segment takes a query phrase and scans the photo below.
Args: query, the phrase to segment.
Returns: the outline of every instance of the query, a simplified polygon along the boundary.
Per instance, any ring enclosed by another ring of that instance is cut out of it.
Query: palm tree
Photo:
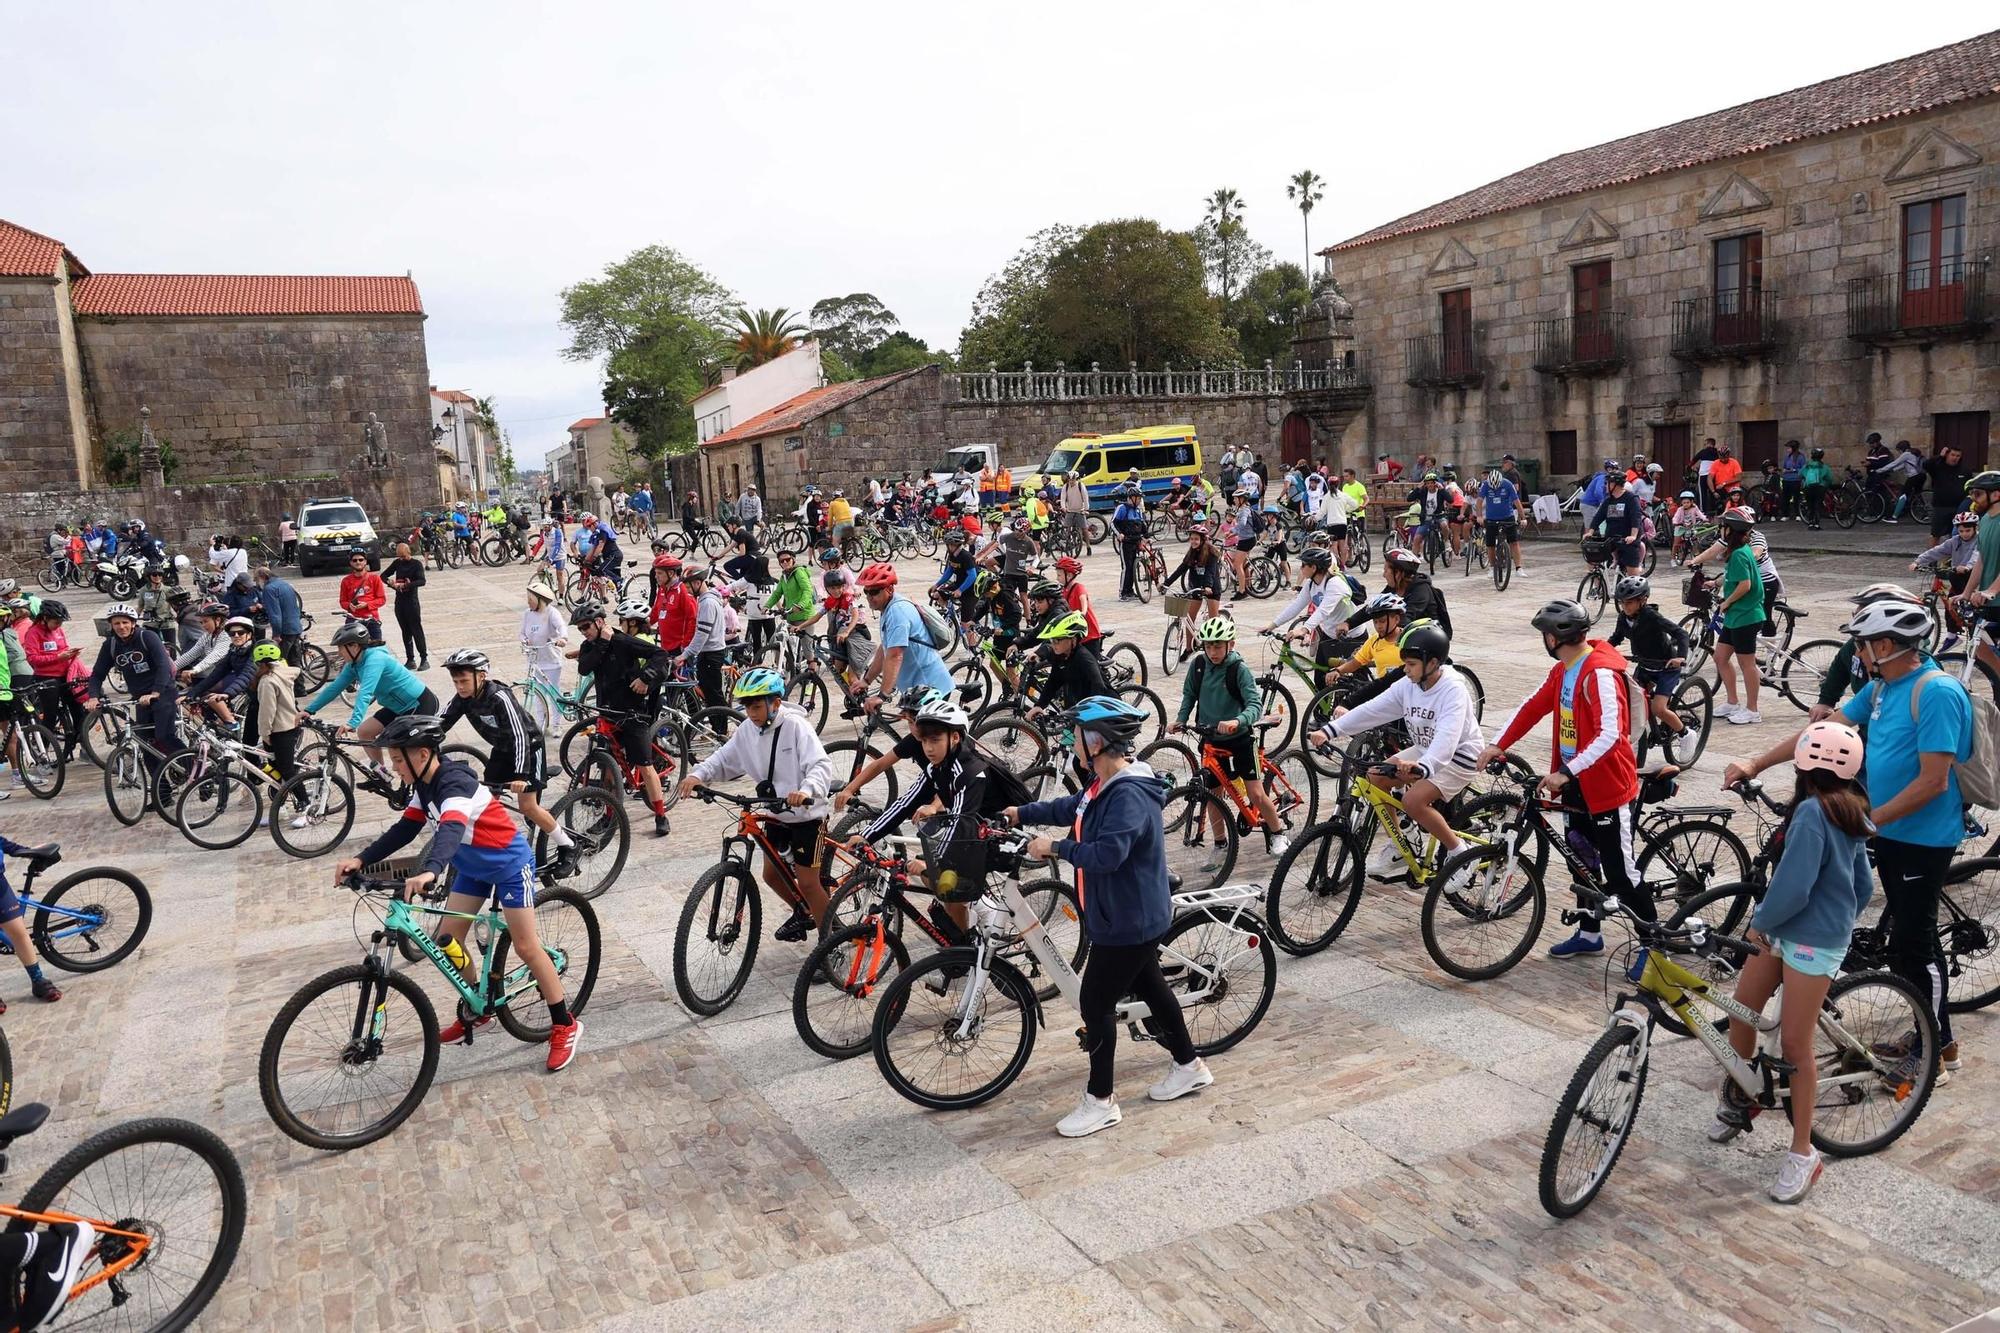
[[[801,336],[808,332],[807,326],[786,308],[751,311],[740,307],[732,314],[737,324],[729,333],[737,371],[745,371],[775,359],[796,347]]]
[[[1312,256],[1309,231],[1309,215],[1315,205],[1324,195],[1325,179],[1309,169],[1293,175],[1287,187],[1287,197],[1295,201],[1302,215],[1305,239],[1306,269],[1309,279],[1312,271]]]
[[[1206,207],[1205,219],[1214,241],[1225,323],[1233,288],[1231,265],[1236,237],[1242,230],[1242,203],[1236,190],[1225,187],[1216,190],[1204,200]]]

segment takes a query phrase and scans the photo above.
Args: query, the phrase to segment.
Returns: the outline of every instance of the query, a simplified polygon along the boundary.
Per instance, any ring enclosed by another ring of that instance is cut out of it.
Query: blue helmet
[[[783,696],[786,688],[785,676],[773,669],[760,667],[744,672],[736,681],[733,692],[734,698],[742,700],[771,696]]]
[[[1077,728],[1094,732],[1121,748],[1130,748],[1150,716],[1146,710],[1112,696],[1094,694],[1072,708],[1065,714],[1065,721]]]

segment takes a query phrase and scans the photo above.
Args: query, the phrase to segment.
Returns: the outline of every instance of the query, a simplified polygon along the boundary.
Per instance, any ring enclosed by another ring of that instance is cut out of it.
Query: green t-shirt
[[[1761,579],[1754,551],[1748,542],[1729,552],[1722,581],[1722,595],[1725,599],[1746,581],[1753,590],[1727,607],[1724,613],[1724,625],[1731,629],[1762,624],[1765,618]]]
[[[1982,587],[1989,585],[2000,572],[2000,509],[1990,510],[1981,517],[1976,539],[1980,560],[1979,582]],[[1967,592],[1978,590],[1968,587]]]
[[[816,609],[812,578],[806,569],[796,567],[777,581],[772,592],[766,600],[766,605],[774,609],[782,607],[787,620],[795,624],[809,618]]]

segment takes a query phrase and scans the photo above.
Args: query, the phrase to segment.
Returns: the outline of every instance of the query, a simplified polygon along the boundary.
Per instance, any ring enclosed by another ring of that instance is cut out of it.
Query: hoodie
[[[1562,752],[1563,680],[1570,669],[1558,660],[1536,692],[1524,701],[1494,744],[1503,750],[1512,746],[1544,717],[1555,713],[1559,719],[1552,729],[1552,771],[1569,773],[1588,812],[1601,813],[1635,801],[1639,786],[1631,734],[1630,694],[1626,678],[1627,660],[1605,640],[1593,639],[1577,667],[1568,710],[1573,731],[1573,753],[1566,761]]]
[[[1019,807],[1022,825],[1067,825],[1071,834],[1054,841],[1056,854],[1076,868],[1076,885],[1088,941],[1097,946],[1131,946],[1151,942],[1163,936],[1172,922],[1173,909],[1166,865],[1163,818],[1166,790],[1158,775],[1145,763],[1133,762],[1107,780],[1098,780],[1083,792]]]

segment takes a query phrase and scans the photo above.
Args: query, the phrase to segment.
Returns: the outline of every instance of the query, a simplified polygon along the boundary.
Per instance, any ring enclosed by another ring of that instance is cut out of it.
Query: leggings
[[[1137,575],[1136,570],[1141,538],[1120,536],[1118,542],[1121,564],[1120,597],[1135,595],[1137,590]]]
[[[428,659],[426,636],[422,622],[420,605],[413,598],[407,606],[399,601],[394,608],[395,618],[402,636],[406,660]]]
[[[1818,528],[1821,524],[1827,487],[1823,485],[1807,485],[1805,489],[1805,509],[1804,516],[1809,527]]]
[[[1116,1017],[1116,1005],[1129,994],[1145,1002],[1154,1017],[1147,1020],[1148,1029],[1161,1039],[1177,1063],[1188,1064],[1197,1057],[1177,1000],[1161,972],[1158,941],[1137,945],[1093,945],[1081,983],[1079,1004],[1086,1026],[1090,1066],[1088,1090],[1092,1096],[1104,1099],[1112,1095],[1118,1024]]]
[[[748,617],[745,621],[746,636],[753,660],[761,659],[772,637],[774,621],[768,618]]]
[[[695,666],[696,679],[702,693],[704,708],[726,708],[731,703],[724,688],[722,674],[726,653],[720,650],[704,651],[697,655]],[[717,713],[714,728],[717,735],[725,734],[721,715]]]
[[[1586,861],[1595,860],[1605,891],[1614,895],[1643,920],[1652,921],[1658,919],[1651,894],[1639,874],[1635,859],[1633,806],[1623,805],[1596,814],[1577,809],[1567,812],[1566,836],[1574,850],[1582,854],[1585,849],[1576,845],[1580,841],[1587,843],[1590,855],[1583,856]],[[1579,893],[1578,925],[1583,932],[1597,933],[1602,923],[1588,901]]]
[[[302,727],[294,727],[287,730],[275,731],[270,736],[266,747],[271,754],[271,765],[279,775],[281,782],[288,781],[298,774],[296,754],[302,731]],[[299,800],[303,803],[304,793],[299,792]]]
[[[1922,846],[1876,837],[1877,874],[1882,885],[1889,922],[1890,970],[1911,983],[1933,1008],[1941,1045],[1953,1040],[1947,1001],[1948,971],[1937,929],[1938,902],[1944,879],[1955,854],[1955,848]]]

